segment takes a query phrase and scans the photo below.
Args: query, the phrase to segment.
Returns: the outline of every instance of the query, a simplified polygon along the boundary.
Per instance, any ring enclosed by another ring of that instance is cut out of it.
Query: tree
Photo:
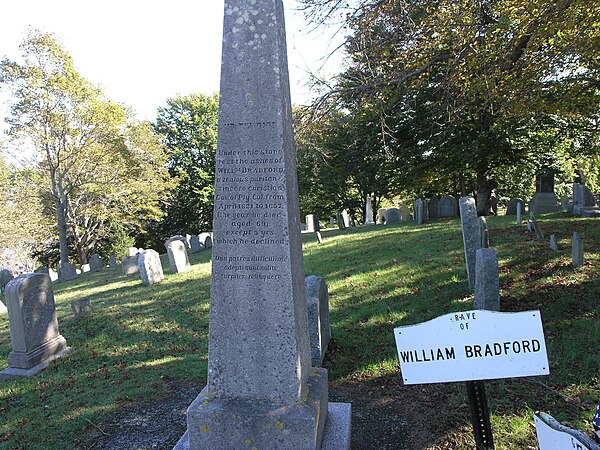
[[[217,142],[218,95],[190,94],[166,100],[167,105],[158,109],[157,120],[155,126],[156,132],[163,136],[168,155],[167,167],[171,176],[178,180],[178,187],[172,203],[167,206],[165,219],[161,225],[163,237],[192,231],[196,232],[212,228],[216,146]]]
[[[0,65],[0,84],[11,88],[14,101],[11,108],[11,116],[6,119],[10,126],[9,134],[15,138],[26,137],[37,152],[38,157],[35,162],[45,172],[45,195],[52,204],[58,230],[61,264],[69,261],[69,237],[76,251],[78,261],[83,264],[104,233],[103,226],[108,220],[117,218],[131,223],[136,222],[150,214],[159,215],[158,202],[166,193],[169,187],[164,165],[164,152],[148,124],[134,124],[125,108],[106,99],[100,89],[93,86],[78,73],[69,54],[52,35],[35,31],[29,34],[22,44],[23,63],[3,59]]]
[[[600,86],[600,67],[596,56],[600,35],[597,24],[600,8],[599,3],[580,0],[536,0],[525,3],[514,0],[383,0],[358,0],[351,3],[345,21],[351,32],[346,47],[350,57],[349,66],[332,89],[320,100],[318,106],[335,104],[340,98],[351,96],[357,101],[368,101],[381,106],[382,130],[390,130],[390,140],[403,144],[392,147],[400,159],[406,154],[426,161],[426,166],[454,173],[466,191],[472,179],[478,199],[478,213],[486,213],[491,192],[497,183],[495,179],[506,166],[542,160],[527,141],[542,122],[550,126],[565,120],[570,124],[569,133],[598,134],[597,122]],[[302,0],[314,20],[325,20],[347,4],[335,0]],[[399,131],[412,133],[420,137],[416,141],[404,140]]]

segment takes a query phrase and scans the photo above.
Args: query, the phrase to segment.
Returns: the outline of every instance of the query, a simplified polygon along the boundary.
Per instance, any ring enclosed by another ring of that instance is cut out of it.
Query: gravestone
[[[188,442],[189,449],[320,449],[322,442],[332,442],[339,448],[349,448],[349,426],[343,428],[347,435],[324,437],[325,424],[335,416],[327,405],[327,370],[312,367],[304,277],[297,182],[282,0],[225,0],[225,8],[215,188],[214,241],[211,289],[207,385],[187,410]],[[234,213],[249,211],[253,214],[244,235],[234,233],[238,220]],[[229,192],[250,193],[252,209],[247,209],[248,203]],[[345,409],[345,418],[349,420],[349,404]]]
[[[437,219],[439,216],[439,199],[437,196],[433,196],[429,201],[428,206],[429,218],[432,219]]]
[[[190,250],[192,254],[194,254],[200,252],[202,248],[202,245],[198,236],[194,235],[191,235],[190,240]]]
[[[323,242],[323,240],[322,235],[320,231],[316,231],[318,232],[315,232],[316,237],[319,244],[322,244]]]
[[[138,254],[139,253],[139,249],[135,247],[130,247],[128,250],[128,255],[130,256],[134,256]]]
[[[565,449],[578,450],[600,450],[600,440],[595,441],[582,431],[570,428],[561,424],[550,415],[540,411],[539,415],[534,415],[537,436],[540,450],[561,450]]]
[[[138,257],[140,256],[136,254],[132,256],[126,256],[122,257],[121,267],[123,275],[131,275],[139,272],[138,263]]]
[[[572,194],[573,200],[574,205],[580,205],[581,203],[579,197],[580,196],[579,183],[573,183],[573,190]]]
[[[457,202],[455,197],[447,195],[440,199],[438,216],[439,218],[452,217],[457,217]]]
[[[90,258],[89,262],[90,270],[91,272],[95,272],[99,271],[103,269],[103,262],[101,257],[97,254],[93,254]]]
[[[414,204],[415,210],[415,217],[417,225],[421,225],[424,223],[425,207],[424,201],[422,199],[418,198],[419,199],[416,199]]]
[[[64,355],[71,349],[67,347],[64,337],[59,332],[52,285],[50,278],[47,274],[30,273],[18,276],[7,285],[5,295],[7,301],[12,350],[8,358],[9,367],[0,373],[0,379],[8,379],[22,376],[29,377],[39,372],[45,368],[54,360]]]
[[[556,237],[553,233],[550,237],[550,248],[554,251],[558,251],[558,245]]]
[[[462,228],[462,232],[468,280],[470,289],[473,291],[475,287],[475,271],[476,253],[481,247],[482,241],[479,222],[474,197],[466,196],[461,198],[459,202],[460,206],[460,216]]]
[[[203,248],[204,249],[212,248],[212,233],[210,232],[202,232],[198,237]]]
[[[203,245],[204,249],[209,249],[213,247],[212,241],[212,237],[213,236],[209,235],[205,237]]]
[[[185,245],[186,238],[184,236],[180,235],[176,235],[167,239],[164,243],[166,250],[172,241],[178,240],[180,241]]]
[[[574,232],[572,239],[572,267],[577,268],[582,267],[584,263],[583,242],[578,232]]]
[[[538,239],[544,239],[544,235],[543,232],[536,219],[533,211],[530,211],[530,221],[535,232],[537,240]]]
[[[475,271],[475,282],[474,303],[475,309],[479,309],[495,311],[500,311],[499,265],[495,248],[482,248],[477,250],[476,254]]]
[[[306,224],[306,230],[310,232],[315,232],[320,230],[320,226],[318,216],[315,214],[310,214],[305,216]]]
[[[191,250],[191,237],[193,237],[189,234],[187,234],[185,235],[184,244],[187,250]]]
[[[402,221],[411,221],[412,219],[412,215],[410,214],[410,210],[407,206],[403,205],[401,205],[399,209],[400,210],[401,218]]]
[[[511,198],[507,204],[506,215],[516,215],[517,213],[517,206],[519,202],[521,206],[521,214],[525,214],[525,203],[522,199],[518,198]]]
[[[155,250],[149,249],[139,256],[137,264],[143,285],[150,286],[156,283],[163,281],[164,275],[159,254]]]
[[[524,205],[520,202],[517,202],[516,211],[516,221],[518,225],[521,225],[522,221],[522,211],[524,211],[524,208],[521,206]]]
[[[36,273],[48,274],[52,282],[57,281],[58,279],[58,274],[51,268],[49,268],[42,266],[40,267],[33,272]],[[0,280],[0,284],[1,286],[1,282]],[[1,279],[1,274],[0,277]]]
[[[178,240],[172,240],[168,245],[167,250],[171,271],[174,273],[181,273],[186,271],[191,268],[186,250],[185,245],[182,241]]]
[[[64,263],[60,262],[58,268],[58,281],[68,281],[76,278],[78,274],[75,265],[68,263]]]
[[[342,214],[341,213],[337,213],[337,221],[338,227],[340,230],[344,230],[346,228],[344,218]]]
[[[345,208],[342,212],[342,216],[344,225],[345,228],[349,228],[351,226],[349,214]]]
[[[532,222],[531,220],[527,220],[527,232],[530,233],[533,231],[533,227]]]
[[[376,223],[379,224],[385,224],[386,222],[387,209],[383,208],[379,208],[377,212],[377,218]]]
[[[321,366],[323,362],[331,335],[330,329],[329,314],[328,289],[324,279],[314,275],[306,277],[305,282],[306,293],[308,309],[308,321],[310,337],[311,351],[311,361],[313,366]]]
[[[489,201],[490,205],[490,210],[492,214],[497,216],[498,214],[498,201],[496,197],[492,196]]]
[[[401,213],[399,209],[395,208],[388,208],[386,214],[386,224],[388,224],[397,223],[401,221]]]
[[[481,248],[489,248],[489,235],[487,226],[487,222],[485,218],[486,217],[480,217],[478,218],[479,222],[480,231],[481,239]]]
[[[71,301],[71,308],[74,315],[76,319],[80,319],[84,317],[93,312],[93,308],[90,300],[86,298],[84,299],[80,299]]]
[[[81,273],[86,273],[90,272],[90,265],[88,264],[82,264],[81,267]]]
[[[5,286],[11,281],[12,281],[14,277],[12,273],[9,269],[4,269],[0,270],[0,293],[4,292]]]
[[[116,256],[112,255],[111,255],[109,259],[109,267],[111,268],[115,268],[117,265],[117,261]]]
[[[561,208],[563,212],[567,212],[569,209],[569,198],[567,195],[563,195],[561,198]]]
[[[333,229],[335,228],[335,220],[334,216],[330,216],[330,227],[328,228]]]
[[[366,216],[364,225],[374,225],[375,223],[373,220],[373,211],[372,207],[371,198],[369,194],[367,194],[366,199],[365,212],[365,216]]]
[[[538,214],[550,212],[558,212],[561,208],[555,193],[554,192],[554,172],[550,169],[543,169],[536,177],[536,192],[529,205],[529,210],[535,214]]]

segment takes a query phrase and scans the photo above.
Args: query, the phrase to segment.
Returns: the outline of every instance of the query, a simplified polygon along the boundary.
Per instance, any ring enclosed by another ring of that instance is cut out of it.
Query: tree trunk
[[[493,190],[497,185],[495,181],[491,179],[484,173],[477,173],[477,193],[476,200],[477,212],[478,216],[483,216],[490,215],[490,200]]]
[[[67,232],[66,209],[66,205],[58,199],[56,199],[55,202],[58,228],[59,240],[60,263],[64,264],[69,262],[68,251]]]

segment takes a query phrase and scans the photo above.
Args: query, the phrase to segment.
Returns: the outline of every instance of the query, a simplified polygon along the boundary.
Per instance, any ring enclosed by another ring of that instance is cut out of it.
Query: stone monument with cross
[[[327,370],[312,366],[304,275],[291,106],[282,0],[225,0],[225,6],[216,171],[207,385],[187,410],[187,432],[176,448],[205,449],[349,449],[350,429],[350,405],[328,403]]]

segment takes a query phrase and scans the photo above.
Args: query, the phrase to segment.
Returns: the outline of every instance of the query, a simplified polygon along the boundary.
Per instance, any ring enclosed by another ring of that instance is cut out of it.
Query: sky
[[[80,0],[15,0],[2,3],[0,18],[0,57],[19,58],[20,54],[18,47],[30,28],[54,33],[73,58],[77,69],[91,82],[102,87],[109,99],[133,107],[139,119],[155,120],[157,107],[165,105],[165,100],[178,94],[184,95],[193,92],[211,94],[218,91],[219,85],[223,8],[223,0],[104,0],[100,1]],[[339,51],[332,57],[326,58],[339,44],[344,36],[333,29],[308,32],[312,28],[296,9],[298,5],[295,0],[285,0],[287,39],[292,96],[293,104],[307,103],[315,94],[306,85],[308,78],[305,72],[310,71],[326,78],[341,71],[342,56]],[[0,116],[6,116],[6,106],[0,105]],[[6,105],[7,97],[0,95],[0,102]]]

